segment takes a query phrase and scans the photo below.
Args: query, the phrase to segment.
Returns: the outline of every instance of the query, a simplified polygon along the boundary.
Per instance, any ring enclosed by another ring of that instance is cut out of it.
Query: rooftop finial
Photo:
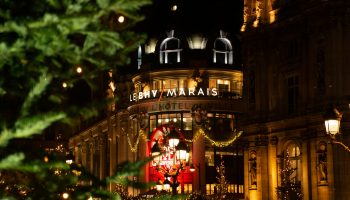
[[[169,32],[166,32],[167,36],[170,38],[174,37],[174,30],[170,30]]]
[[[226,38],[227,36],[227,32],[225,32],[222,30],[220,30],[220,37],[222,38]]]

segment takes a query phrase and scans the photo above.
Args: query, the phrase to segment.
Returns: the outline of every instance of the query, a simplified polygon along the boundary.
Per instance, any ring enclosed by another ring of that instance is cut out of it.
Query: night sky
[[[238,33],[240,29],[243,19],[242,15],[243,11],[243,0],[153,0],[153,4],[144,9],[144,12],[146,16],[146,20],[140,23],[141,30],[145,31],[151,36],[159,36],[159,34],[163,34],[167,31],[173,29],[176,31],[184,33],[216,33],[216,35],[220,29],[231,33]],[[177,5],[177,11],[172,11],[171,9],[173,5]]]

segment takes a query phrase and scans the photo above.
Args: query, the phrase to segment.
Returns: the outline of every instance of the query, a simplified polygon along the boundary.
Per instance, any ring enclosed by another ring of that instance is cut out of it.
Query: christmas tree
[[[142,161],[131,164],[127,164],[113,176],[103,180],[98,179],[84,169],[74,163],[70,165],[66,164],[61,157],[52,152],[44,152],[31,150],[26,152],[9,145],[16,139],[31,138],[42,133],[56,123],[71,123],[77,117],[87,118],[96,116],[105,103],[97,102],[89,102],[82,105],[70,101],[69,90],[82,81],[93,88],[97,79],[105,73],[110,71],[115,72],[120,66],[128,63],[129,53],[134,50],[139,43],[144,37],[132,32],[129,28],[143,18],[138,13],[141,7],[149,3],[149,0],[7,0],[2,0],[0,4],[0,120],[0,199],[85,199],[96,197],[115,199],[121,199],[120,195],[111,193],[105,189],[109,183],[115,183],[127,185],[133,183],[126,177],[140,173],[138,169],[148,161]],[[121,23],[126,19],[128,23]]]
[[[295,173],[297,169],[295,165],[294,167],[290,158],[289,159],[289,154],[287,150],[286,155],[286,156],[281,159],[281,163],[283,164],[283,167],[279,172],[281,179],[281,184],[277,189],[277,195],[279,199],[284,200],[299,200],[303,198],[300,181],[298,181],[292,178]]]
[[[224,196],[228,191],[228,182],[226,180],[225,173],[225,169],[224,160],[222,158],[222,154],[221,156],[221,161],[220,165],[216,167],[216,168],[218,175],[216,178],[217,178],[218,183],[216,185],[217,189],[217,193],[218,193],[220,199],[224,198]]]

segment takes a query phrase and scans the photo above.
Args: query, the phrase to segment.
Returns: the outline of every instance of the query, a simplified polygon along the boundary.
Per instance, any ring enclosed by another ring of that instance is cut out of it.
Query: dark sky
[[[142,24],[141,28],[151,35],[158,35],[168,30],[175,29],[175,31],[179,31],[185,33],[204,32],[209,33],[214,32],[218,33],[221,29],[228,32],[234,33],[238,33],[242,22],[243,0],[153,0],[153,5],[147,7],[145,11],[147,17],[145,21],[140,24]],[[171,8],[173,5],[177,5],[177,10],[172,12]]]

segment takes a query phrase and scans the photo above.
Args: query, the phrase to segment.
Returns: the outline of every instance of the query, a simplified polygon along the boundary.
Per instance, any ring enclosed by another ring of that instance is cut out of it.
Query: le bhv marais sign
[[[190,88],[186,89],[184,88],[180,88],[178,89],[167,89],[162,91],[158,90],[153,90],[135,93],[130,94],[130,102],[135,101],[146,99],[149,99],[158,97],[161,95],[168,97],[185,96],[190,97],[194,97],[194,96],[198,97],[203,96],[217,96],[218,92],[217,88],[208,88],[202,89],[204,88],[200,88],[196,91],[195,88]]]

